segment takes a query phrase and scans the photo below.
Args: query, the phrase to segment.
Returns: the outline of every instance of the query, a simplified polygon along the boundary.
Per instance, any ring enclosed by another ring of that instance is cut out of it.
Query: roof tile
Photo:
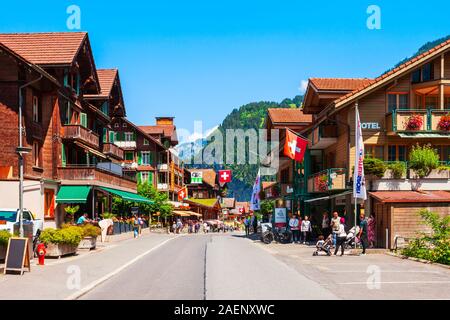
[[[297,123],[301,122],[310,123],[312,122],[312,115],[303,114],[303,110],[296,108],[269,108],[268,111],[269,116],[273,123]]]

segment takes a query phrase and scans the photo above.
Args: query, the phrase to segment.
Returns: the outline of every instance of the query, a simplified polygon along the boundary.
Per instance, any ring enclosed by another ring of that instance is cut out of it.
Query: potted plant
[[[439,121],[437,126],[439,130],[445,131],[449,131],[450,129],[450,113],[446,113],[448,114],[441,116],[440,120]]]
[[[412,130],[416,131],[421,129],[423,124],[423,116],[416,114],[412,114],[414,115],[409,116],[407,120],[406,119],[405,128],[407,130]]]
[[[317,191],[321,192],[325,192],[328,191],[329,188],[328,183],[328,176],[326,175],[322,175],[317,177],[316,176],[316,181]]]
[[[86,224],[81,227],[83,233],[83,237],[78,246],[78,249],[86,249],[90,250],[96,248],[97,237],[101,234],[101,229],[98,227],[91,224]]]
[[[406,165],[404,162],[398,161],[399,162],[394,162],[390,163],[387,165],[387,169],[384,176],[387,178],[397,179],[401,179],[406,177]]]
[[[426,145],[422,146],[418,145],[412,147],[412,149],[410,153],[409,166],[413,171],[416,177],[421,179],[428,176],[434,169],[438,168],[439,164],[439,156],[436,151],[431,147]]]
[[[49,257],[59,257],[71,254],[75,254],[78,246],[83,237],[83,231],[81,227],[73,226],[69,226],[61,229],[57,229],[49,228],[43,230],[40,236],[40,240],[46,245],[47,249],[46,256]]]
[[[6,257],[6,253],[9,239],[11,236],[10,232],[7,230],[0,230],[0,260],[4,260]]]
[[[381,160],[380,159],[367,157],[368,158],[364,158],[364,173],[370,177],[379,178],[383,178],[385,174],[386,168],[386,164]]]
[[[66,213],[65,221],[69,223],[74,224],[74,218],[75,214],[79,211],[80,207],[77,205],[75,206],[68,206],[64,208],[64,210]]]

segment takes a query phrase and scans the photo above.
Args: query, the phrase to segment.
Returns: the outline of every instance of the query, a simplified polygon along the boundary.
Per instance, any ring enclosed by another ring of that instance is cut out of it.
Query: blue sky
[[[139,124],[153,124],[155,116],[175,115],[177,126],[193,131],[194,120],[201,120],[205,130],[218,124],[233,109],[249,102],[264,100],[280,101],[286,97],[293,97],[300,93],[301,82],[309,77],[375,77],[403,58],[410,55],[425,42],[450,34],[449,1],[403,1],[267,1],[263,0],[247,1],[177,1],[76,1],[30,1],[2,3],[0,32],[66,31],[67,7],[74,4],[81,8],[81,30],[88,31],[98,68],[119,67],[129,120]],[[366,27],[367,7],[373,3],[381,8],[381,30],[370,30]]]

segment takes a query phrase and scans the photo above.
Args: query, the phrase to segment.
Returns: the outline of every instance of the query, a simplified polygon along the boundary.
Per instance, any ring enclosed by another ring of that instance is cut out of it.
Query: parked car
[[[0,230],[8,230],[11,234],[14,230],[14,225],[19,223],[19,209],[9,208],[0,208]],[[33,223],[33,236],[36,236],[37,232],[43,230],[43,219],[36,219],[30,211],[24,208],[23,213],[23,217],[24,223]]]

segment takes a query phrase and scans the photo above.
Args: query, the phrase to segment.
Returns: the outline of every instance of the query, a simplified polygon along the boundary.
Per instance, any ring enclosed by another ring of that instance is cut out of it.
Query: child
[[[318,238],[318,240],[316,244],[316,247],[317,249],[322,248],[325,242],[324,240],[324,236],[322,235],[321,234]]]

